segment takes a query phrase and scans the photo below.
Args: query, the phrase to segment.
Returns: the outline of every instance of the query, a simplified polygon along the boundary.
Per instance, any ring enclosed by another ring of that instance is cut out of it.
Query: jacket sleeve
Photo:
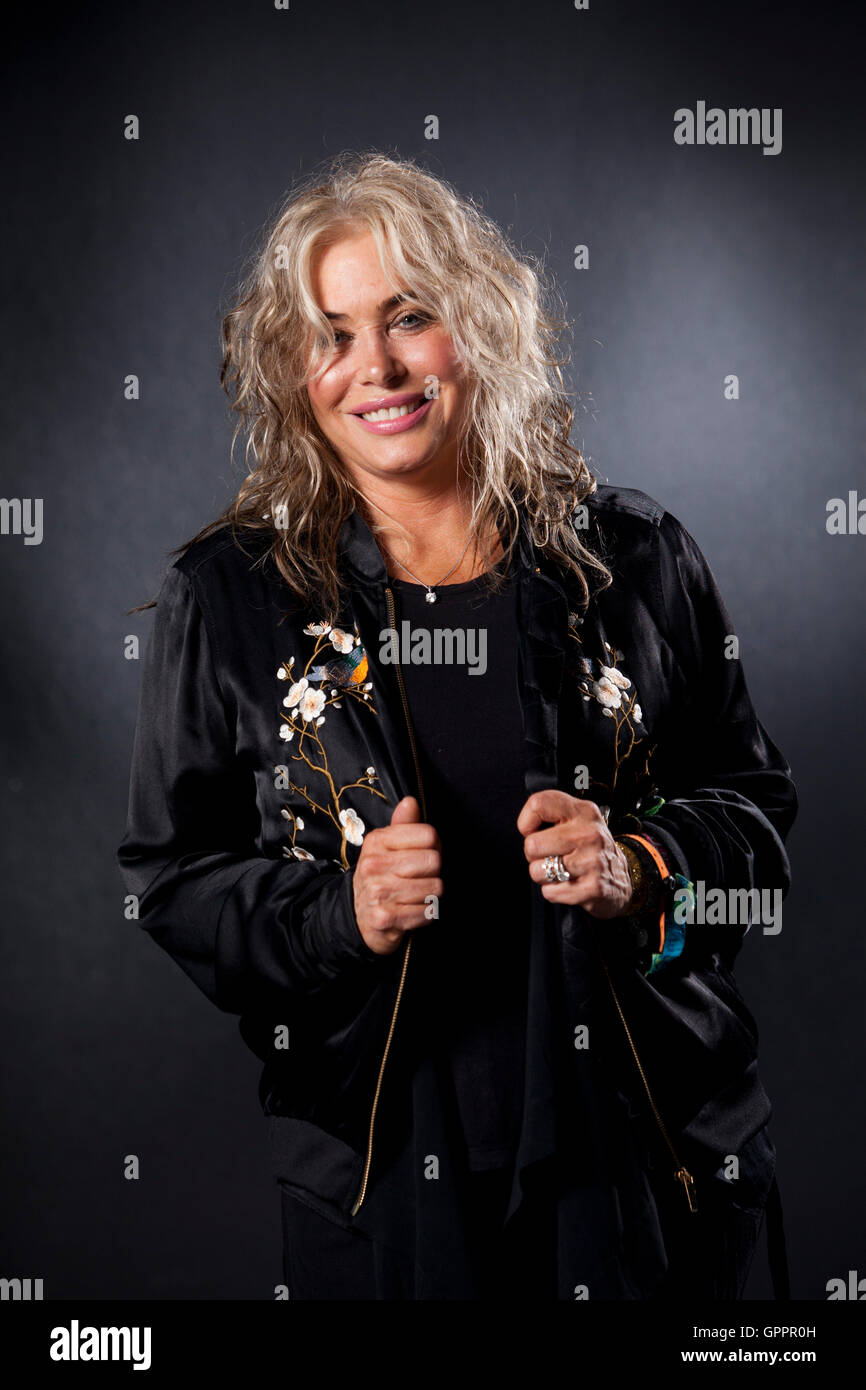
[[[365,944],[354,917],[351,871],[321,860],[297,861],[264,857],[257,849],[258,816],[253,771],[236,753],[232,704],[220,691],[203,614],[193,579],[174,565],[164,578],[141,671],[140,702],[132,757],[127,826],[116,855],[128,893],[137,897],[138,921],[221,1010],[240,1014],[261,994],[275,989],[307,996],[354,971],[369,972],[372,981],[390,958],[376,955]]]
[[[671,872],[706,893],[720,887],[730,901],[730,890],[768,890],[781,901],[790,887],[790,867],[784,843],[797,813],[797,795],[790,767],[757,718],[747,688],[741,660],[731,652],[735,630],[709,566],[693,538],[673,516],[665,512],[658,526],[658,570],[659,626],[672,654],[671,681],[676,689],[675,718],[660,744],[655,779],[664,804],[641,818],[641,828],[661,846]],[[685,926],[684,958],[719,950],[730,966],[749,927],[748,913],[734,922],[702,923],[697,916]]]

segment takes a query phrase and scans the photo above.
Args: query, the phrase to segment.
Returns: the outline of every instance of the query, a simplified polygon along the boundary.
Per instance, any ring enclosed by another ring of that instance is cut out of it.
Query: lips
[[[424,392],[418,393],[407,393],[371,400],[360,405],[350,413],[359,416],[385,410],[397,409],[417,404],[426,398]]]
[[[401,433],[412,429],[425,419],[435,403],[435,398],[431,399],[416,394],[407,397],[401,407],[381,407],[382,418],[367,419],[363,414],[355,414],[359,427],[368,432],[382,436]]]

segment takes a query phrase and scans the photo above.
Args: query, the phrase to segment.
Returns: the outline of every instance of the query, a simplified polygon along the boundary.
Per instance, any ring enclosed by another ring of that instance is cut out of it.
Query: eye
[[[395,320],[394,326],[405,324],[406,320],[415,320],[414,328],[419,325],[426,326],[432,321],[425,314],[414,311],[408,311]]]

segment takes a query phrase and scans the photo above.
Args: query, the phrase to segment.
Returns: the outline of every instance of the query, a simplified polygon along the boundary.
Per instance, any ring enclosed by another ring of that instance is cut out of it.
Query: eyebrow
[[[382,313],[386,312],[398,306],[402,303],[411,301],[412,296],[406,293],[399,293],[375,306],[377,312]],[[343,313],[326,312],[325,317],[330,320],[345,319],[347,316]]]

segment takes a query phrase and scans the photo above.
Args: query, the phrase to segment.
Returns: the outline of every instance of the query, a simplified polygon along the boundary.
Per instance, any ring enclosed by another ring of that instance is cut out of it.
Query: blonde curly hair
[[[589,602],[588,572],[602,588],[611,582],[610,570],[581,541],[572,514],[597,485],[579,450],[569,442],[574,413],[566,394],[555,344],[568,322],[552,305],[553,293],[537,260],[514,249],[503,231],[470,199],[412,161],[375,152],[343,152],[296,186],[264,229],[237,303],[223,318],[221,383],[238,418],[231,450],[244,435],[247,476],[226,511],[173,553],[181,552],[222,525],[230,524],[239,543],[241,530],[271,530],[274,541],[261,560],[271,554],[287,584],[300,601],[323,603],[335,614],[341,600],[336,546],[341,523],[357,504],[374,532],[378,529],[354,483],[313,416],[306,385],[320,353],[334,346],[334,330],[316,303],[311,274],[314,255],[347,234],[369,228],[391,281],[442,323],[467,374],[467,425],[460,445],[459,474],[469,480],[472,530],[478,539],[498,527],[508,555],[517,537],[518,505],[523,504],[533,542],[576,578],[583,604]]]

